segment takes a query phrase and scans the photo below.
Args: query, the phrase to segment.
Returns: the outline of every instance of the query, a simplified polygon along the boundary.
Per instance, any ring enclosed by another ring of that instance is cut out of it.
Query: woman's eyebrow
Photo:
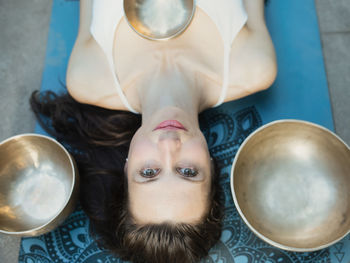
[[[185,177],[180,175],[180,179],[184,180],[188,182],[195,183],[200,183],[204,181],[204,178],[198,179],[200,180],[192,179],[189,177]],[[159,179],[157,178],[152,178],[154,179],[138,180],[134,180],[135,183],[140,184],[147,184],[155,182]]]
[[[205,180],[204,176],[200,175],[203,177],[199,179],[195,179],[192,177],[187,177],[179,175],[181,176],[181,179],[192,182],[193,183],[200,183],[204,181]]]
[[[145,179],[139,180],[136,179],[137,173],[135,176],[134,174],[133,180],[134,182],[140,184],[144,184],[154,182],[158,180],[158,176],[157,176],[154,178]]]

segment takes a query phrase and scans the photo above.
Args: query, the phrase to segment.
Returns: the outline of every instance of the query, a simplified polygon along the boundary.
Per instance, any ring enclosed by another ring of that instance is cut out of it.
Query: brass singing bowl
[[[318,250],[334,244],[350,232],[350,149],[339,137],[330,131],[318,125],[303,121],[291,120],[281,120],[266,125],[253,132],[242,144],[235,157],[231,172],[231,188],[235,205],[240,215],[249,228],[260,238],[270,244],[279,248],[292,251],[305,252]]]
[[[184,31],[189,25],[195,12],[195,0],[124,0],[123,4],[125,17],[128,23],[135,32],[146,39],[155,40],[165,40],[176,37]]]
[[[10,138],[0,143],[0,233],[21,236],[36,236],[50,231],[57,227],[74,209],[78,196],[78,173],[73,159],[64,147],[56,141],[46,136],[35,134],[22,134]]]

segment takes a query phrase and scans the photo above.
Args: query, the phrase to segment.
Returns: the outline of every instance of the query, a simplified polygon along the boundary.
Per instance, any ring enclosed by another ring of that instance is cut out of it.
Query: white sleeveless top
[[[243,27],[247,20],[247,15],[242,0],[197,0],[195,4],[199,7],[210,17],[217,27],[223,40],[224,48],[224,58],[223,85],[219,99],[215,106],[219,106],[224,101],[228,87],[229,73],[230,52],[232,43],[239,32]],[[137,113],[131,106],[127,100],[125,95],[119,83],[119,81],[114,71],[113,48],[113,42],[116,29],[118,24],[124,15],[123,0],[93,0],[92,19],[90,30],[91,34],[104,52],[107,58],[111,70],[114,77],[115,87],[118,94],[121,100],[127,109],[133,113]]]

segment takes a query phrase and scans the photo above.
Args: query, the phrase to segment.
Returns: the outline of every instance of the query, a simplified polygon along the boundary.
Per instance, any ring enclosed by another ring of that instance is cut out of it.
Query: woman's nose
[[[163,150],[167,150],[172,152],[178,150],[181,146],[181,142],[180,138],[177,134],[171,133],[165,133],[160,136],[158,140],[158,147]]]

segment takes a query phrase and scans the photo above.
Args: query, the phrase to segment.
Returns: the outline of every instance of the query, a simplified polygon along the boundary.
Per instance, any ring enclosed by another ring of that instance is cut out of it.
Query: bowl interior
[[[325,246],[343,237],[350,229],[350,150],[341,140],[331,132],[316,125],[304,122],[292,121],[277,122],[258,131],[247,140],[236,157],[236,161],[232,171],[232,184],[236,204],[240,214],[253,231],[268,242],[286,249],[303,251],[312,250]]]
[[[33,135],[13,137],[0,145],[0,230],[8,232],[19,232],[28,231],[43,226],[57,216],[64,207],[68,200],[71,194],[74,181],[74,169],[69,154],[56,142],[45,137]]]
[[[193,0],[174,0],[170,1],[162,0],[124,0],[124,9],[127,20],[130,25],[137,33],[146,38],[155,40],[166,39],[173,37],[181,33],[191,22],[193,15],[195,6]]]

